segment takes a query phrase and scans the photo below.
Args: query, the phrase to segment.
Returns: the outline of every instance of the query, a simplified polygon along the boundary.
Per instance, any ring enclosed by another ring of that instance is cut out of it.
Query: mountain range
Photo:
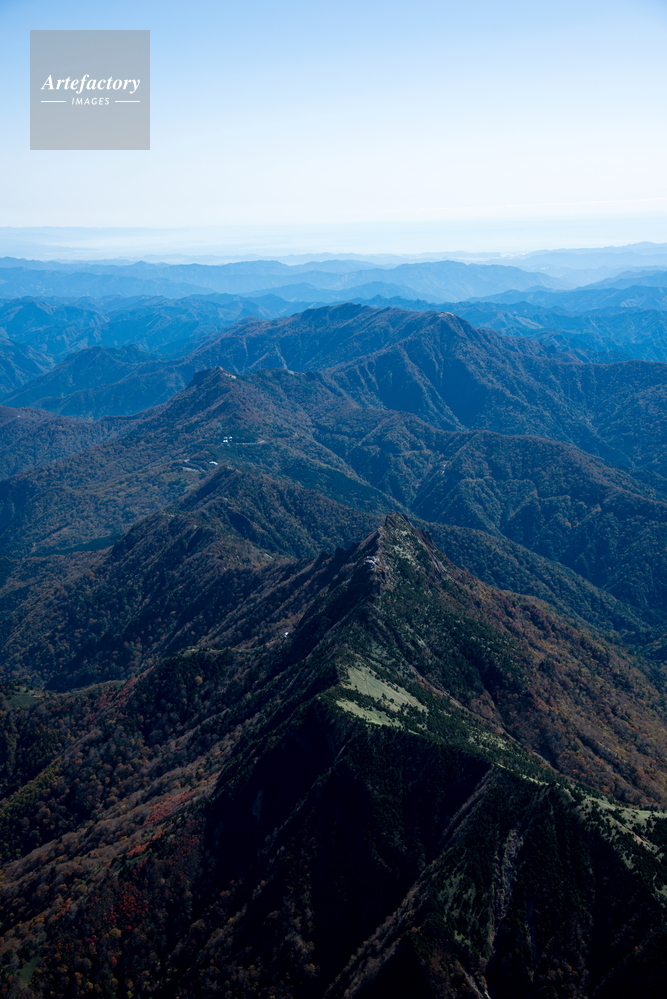
[[[0,855],[0,996],[39,999],[93,994],[122,999],[228,996],[270,999],[524,999],[662,996],[667,948],[667,456],[665,437],[667,366],[658,360],[595,360],[595,353],[549,340],[546,313],[568,321],[567,311],[530,302],[528,291],[518,306],[468,300],[469,317],[505,316],[503,331],[471,324],[458,310],[343,303],[253,317],[250,304],[218,294],[166,301],[10,302],[2,314],[9,344],[52,360],[3,396],[0,412]],[[336,281],[360,273],[329,267]],[[156,339],[137,345],[131,330]]]
[[[401,291],[459,299],[473,295],[489,295],[509,289],[527,289],[535,286],[560,287],[558,280],[536,272],[532,273],[507,265],[485,264],[466,264],[452,259],[426,263],[404,264],[388,268],[364,268],[363,264],[350,264],[344,269],[336,267],[330,262],[319,269],[310,265],[288,265],[275,261],[255,261],[217,265],[185,264],[160,265],[141,262],[134,264],[90,264],[78,270],[60,269],[36,270],[17,261],[11,261],[12,266],[0,267],[0,297],[10,299],[29,296],[70,298],[143,295],[154,296],[184,297],[204,291],[240,295],[254,293],[261,296],[287,286],[311,290],[320,289],[345,293],[362,286],[373,285],[372,294],[377,294],[377,285],[388,285],[393,293]]]
[[[39,271],[40,262],[3,259],[9,277],[4,289],[24,296],[7,298],[0,306],[0,398],[16,403],[12,394],[73,353],[95,347],[119,349],[136,346],[163,360],[182,358],[244,319],[273,319],[301,313],[309,307],[353,301],[379,308],[396,307],[413,311],[454,312],[472,324],[534,339],[586,360],[609,362],[631,358],[663,361],[667,355],[665,270],[638,267],[591,285],[560,291],[543,286],[552,278],[500,264],[468,264],[452,260],[369,268],[363,260],[328,259],[317,263],[321,270],[313,271],[311,263],[287,265],[278,261],[254,261],[222,265],[84,264],[48,264],[48,270]],[[53,398],[36,387],[30,394],[30,403]],[[10,283],[24,275],[38,283],[18,285]],[[133,411],[150,404],[141,396]],[[210,287],[238,290],[210,293]],[[74,391],[91,387],[76,383]],[[73,413],[87,413],[76,404]],[[61,390],[53,400],[71,393]],[[186,287],[181,278],[194,282]]]

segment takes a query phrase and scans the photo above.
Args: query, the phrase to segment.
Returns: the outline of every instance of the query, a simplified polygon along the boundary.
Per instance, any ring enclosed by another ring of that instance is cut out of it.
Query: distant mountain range
[[[240,261],[241,255],[232,250],[229,230],[209,227],[165,230],[78,227],[43,227],[21,228],[0,227],[0,253],[13,255],[4,261],[38,258],[25,263],[36,268],[73,269],[93,263],[129,263],[140,259],[173,263],[190,262],[209,264]],[[404,263],[451,259],[467,262],[510,264],[529,271],[538,271],[567,280],[570,287],[602,279],[629,268],[667,267],[667,244],[646,241],[627,245],[586,248],[566,248],[515,253],[456,251],[417,254],[377,253],[362,254],[294,253],[278,256],[280,262],[290,264],[317,263],[319,268],[329,267],[344,269],[345,264],[388,267]],[[398,232],[390,225],[385,230],[385,239],[394,240]],[[377,240],[381,227],[371,225],[373,240]],[[358,228],[356,239],[364,239],[364,232]],[[250,254],[247,259],[256,260],[258,254]]]
[[[441,299],[488,295],[511,289],[525,289],[537,286],[560,287],[557,280],[541,274],[528,272],[515,267],[492,264],[478,265],[446,260],[431,263],[405,264],[390,268],[364,268],[362,264],[341,272],[330,265],[319,269],[311,265],[289,266],[276,261],[255,261],[217,265],[186,264],[162,265],[142,262],[130,265],[90,264],[74,269],[55,268],[40,270],[23,266],[23,262],[12,261],[12,266],[0,267],[0,297],[10,299],[28,296],[70,298],[142,295],[184,297],[204,291],[240,295],[255,293],[260,295],[288,286],[342,292],[362,286],[384,284],[400,289]]]
[[[504,295],[503,301],[514,301],[518,293],[526,291],[535,304],[562,303],[565,308],[588,309],[618,303],[619,291],[641,287],[643,292],[627,292],[625,297],[643,295],[646,302],[656,301],[657,289],[667,284],[666,270],[638,270],[610,278],[570,293],[549,293],[565,286],[557,279],[541,273],[499,264],[468,264],[457,261],[444,261],[401,265],[391,268],[351,269],[340,272],[332,268],[315,269],[310,265],[285,265],[275,261],[259,261],[218,265],[164,265],[141,263],[126,265],[88,265],[77,270],[67,268],[38,270],[14,261],[15,266],[0,267],[0,297],[8,300],[25,297],[73,299],[141,296],[179,298],[208,293],[261,297],[275,293],[286,300],[313,301],[343,300],[347,298],[400,295],[425,299],[434,303]]]
[[[235,323],[252,318],[268,319],[302,313],[306,308],[344,301],[366,302],[376,308],[397,307],[414,311],[451,311],[476,325],[537,339],[585,360],[612,361],[627,359],[665,360],[666,355],[667,271],[642,267],[584,287],[564,291],[544,286],[553,279],[499,264],[467,264],[450,260],[370,269],[363,260],[327,259],[314,271],[311,263],[287,265],[277,261],[250,261],[225,265],[73,264],[42,263],[5,258],[6,290],[23,296],[0,302],[0,395],[6,398],[69,354],[94,346],[116,349],[134,345],[162,358],[183,358]],[[238,291],[209,291],[213,287],[232,287]],[[256,288],[251,294],[237,290],[249,286]],[[134,410],[146,405],[142,396]]]

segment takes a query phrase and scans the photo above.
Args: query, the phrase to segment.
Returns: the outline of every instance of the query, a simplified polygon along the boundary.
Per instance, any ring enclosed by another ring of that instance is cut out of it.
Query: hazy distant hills
[[[10,299],[29,296],[69,298],[146,295],[161,295],[175,298],[184,297],[204,291],[240,295],[256,292],[262,294],[281,287],[297,285],[297,291],[286,296],[299,297],[304,287],[340,292],[366,285],[387,284],[390,296],[398,288],[441,299],[459,299],[497,293],[510,289],[525,289],[537,286],[560,287],[558,280],[510,266],[490,264],[467,264],[450,260],[429,263],[405,264],[390,268],[365,269],[362,264],[342,273],[330,266],[320,269],[312,265],[288,265],[275,261],[253,261],[220,265],[183,264],[163,265],[142,262],[128,265],[88,264],[78,270],[64,269],[35,270],[22,265],[0,268],[0,297]]]
[[[274,295],[257,301],[226,295],[186,297],[178,300],[147,296],[122,297],[117,295],[102,299],[86,298],[68,302],[35,298],[24,298],[0,304],[0,327],[10,341],[58,358],[70,352],[91,346],[118,347],[135,344],[147,350],[171,357],[184,352],[222,328],[249,316],[272,317],[299,311],[306,307],[306,303],[288,303]]]
[[[230,295],[187,296],[178,300],[146,296],[124,297],[118,296],[102,299],[83,298],[70,302],[32,298],[17,299],[0,304],[0,343],[7,347],[14,345],[17,358],[23,350],[28,360],[30,350],[46,356],[47,364],[72,352],[94,346],[114,348],[136,345],[151,353],[169,357],[178,356],[207,341],[213,334],[245,318],[271,318],[303,311],[308,303],[289,303],[274,295],[258,299],[247,299]]]
[[[609,245],[604,247],[590,248],[558,249],[545,251],[534,251],[524,254],[521,260],[529,267],[546,266],[555,267],[559,265],[575,269],[583,264],[587,267],[597,267],[614,264],[620,268],[658,267],[667,262],[667,244],[645,241],[638,243],[620,246]]]
[[[5,258],[0,265],[0,297],[7,299],[23,297],[102,298],[117,295],[128,297],[139,295],[179,298],[199,293],[220,293],[244,296],[278,294],[286,300],[317,300],[312,297],[319,291],[323,302],[335,298],[407,295],[414,298],[423,297],[433,302],[453,301],[527,291],[534,296],[544,291],[568,287],[572,284],[538,270],[531,271],[507,264],[485,263],[481,264],[447,260],[369,268],[363,261],[332,260],[309,264],[285,264],[278,261],[249,261],[216,265],[135,263],[131,264],[91,263],[61,265]],[[665,285],[665,269],[644,267],[609,276],[591,285],[582,274],[581,284],[596,292],[606,288],[622,289],[634,286],[658,287]]]
[[[0,303],[0,348],[0,394],[14,391],[69,354],[89,347],[120,348],[134,344],[160,357],[181,358],[215,340],[216,333],[246,319],[269,319],[301,313],[308,307],[348,300],[421,311],[449,311],[466,318],[471,324],[535,339],[586,360],[614,361],[628,358],[663,360],[667,355],[667,302],[663,270],[639,268],[583,288],[561,291],[544,286],[553,279],[500,264],[466,264],[450,260],[369,269],[363,261],[327,259],[316,272],[311,264],[287,265],[277,261],[252,261],[224,265],[86,264],[48,264],[48,270],[39,270],[39,261],[3,260],[11,280],[35,279],[35,285],[4,285],[22,296]],[[148,397],[140,394],[132,410],[144,408]],[[233,288],[241,291],[210,291],[214,288]],[[193,282],[186,288],[180,278]],[[47,285],[39,283],[46,274]]]
[[[586,360],[614,361],[629,358],[663,360],[667,354],[665,269],[641,266],[583,287],[558,291],[558,278],[502,264],[474,264],[451,260],[372,267],[362,260],[334,259],[290,265],[277,261],[247,261],[220,265],[182,264],[47,263],[4,258],[0,293],[8,297],[0,306],[0,336],[5,336],[0,355],[0,393],[15,390],[70,353],[94,346],[121,348],[134,344],[162,357],[184,357],[235,323],[255,317],[267,319],[298,314],[308,307],[348,300],[370,302],[375,308],[390,305],[421,311],[452,311],[478,326],[486,326],[518,336],[534,338]],[[662,259],[658,250],[647,245],[616,256],[617,261],[635,264]],[[148,396],[138,395],[134,410],[145,407]]]
[[[661,267],[626,271],[607,279],[598,282],[589,287],[596,288],[613,287],[619,289],[635,287],[656,287],[663,288],[667,287],[667,267]]]
[[[638,284],[617,288],[611,283],[604,282],[600,285],[580,288],[564,292],[551,292],[540,289],[532,289],[525,292],[515,291],[504,292],[487,296],[488,300],[507,305],[525,301],[532,304],[552,309],[561,309],[575,314],[613,307],[622,308],[658,309],[664,311],[667,307],[667,289],[658,285],[646,285]]]
[[[97,994],[138,999],[223,995],[291,999],[425,999],[533,996],[662,999],[667,962],[667,685],[667,364],[640,359],[597,364],[547,342],[546,314],[563,319],[562,337],[605,335],[566,327],[574,315],[535,304],[462,303],[471,316],[502,319],[506,333],[477,327],[451,311],[331,304],[289,315],[277,295],[253,318],[248,298],[220,294],[179,299],[8,303],[3,318],[10,347],[36,352],[40,336],[62,348],[0,408],[0,907],[1,995],[41,999]]]
[[[112,295],[132,296],[137,295],[162,295],[171,293],[177,297],[190,295],[200,290],[199,285],[185,285],[178,282],[173,282],[147,279],[143,277],[138,278],[124,273],[118,274],[63,273],[55,271],[37,271],[20,268],[0,268],[0,295],[6,299],[33,296],[45,297],[78,298],[89,296],[100,298]]]

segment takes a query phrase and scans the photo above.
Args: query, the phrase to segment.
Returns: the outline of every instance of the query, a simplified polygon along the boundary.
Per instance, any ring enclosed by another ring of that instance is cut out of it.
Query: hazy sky
[[[648,219],[648,239],[667,239],[667,57],[667,0],[530,0],[439,0],[306,0],[136,0],[98,4],[68,0],[0,0],[0,76],[2,101],[0,226],[157,226],[338,224],[486,220],[502,229],[503,221],[537,218]],[[152,151],[29,151],[28,58],[30,28],[150,28],[152,49]]]

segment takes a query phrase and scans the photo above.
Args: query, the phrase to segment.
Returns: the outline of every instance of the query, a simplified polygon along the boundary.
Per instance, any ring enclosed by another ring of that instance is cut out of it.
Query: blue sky
[[[590,219],[592,227],[619,218],[619,231],[635,218],[637,238],[659,239],[662,217],[667,241],[667,160],[666,99],[667,3],[653,0],[461,2],[349,0],[241,0],[91,3],[0,0],[0,82],[3,92],[0,226],[272,226],[446,223],[458,231],[470,221],[497,228],[545,219]],[[31,28],[150,28],[152,46],[152,151],[102,152],[28,151],[28,33]]]

